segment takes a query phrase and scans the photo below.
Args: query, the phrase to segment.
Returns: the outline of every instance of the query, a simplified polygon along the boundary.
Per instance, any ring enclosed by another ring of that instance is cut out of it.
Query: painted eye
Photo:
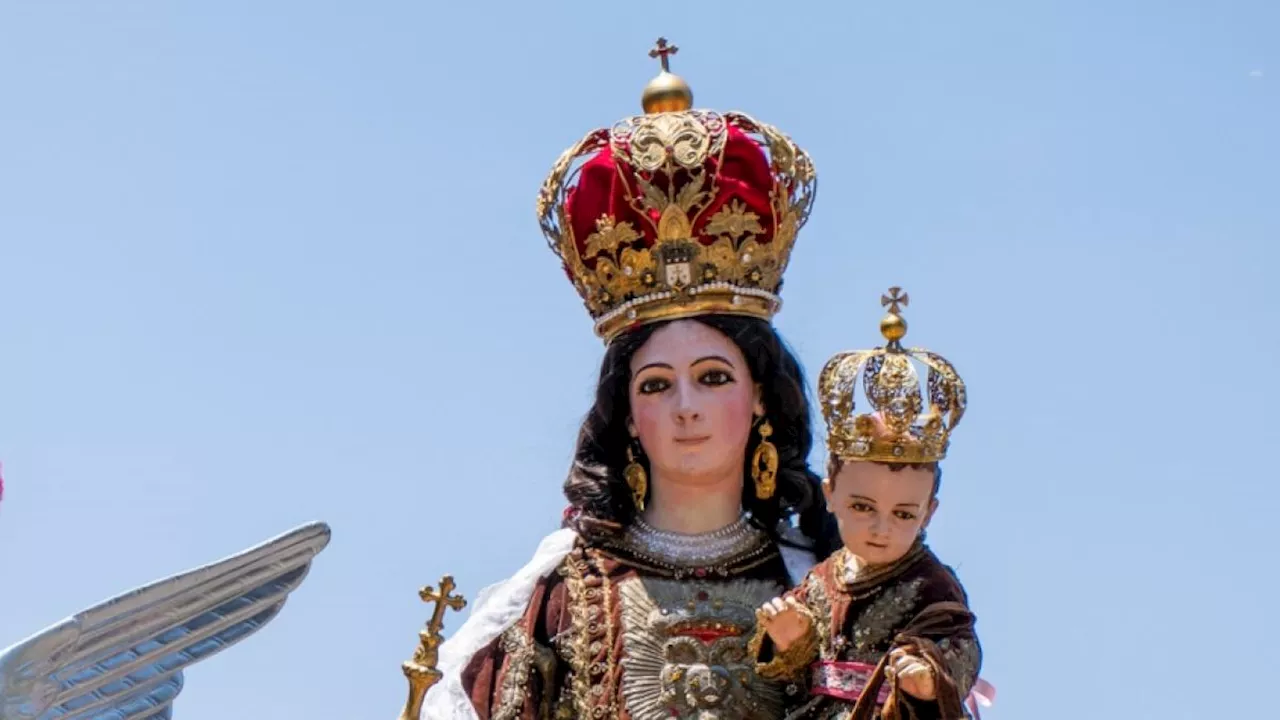
[[[915,519],[916,515],[908,511],[896,511],[895,516],[904,521],[909,521]]]
[[[712,370],[703,374],[700,379],[702,383],[709,385],[723,385],[733,382],[733,377],[728,372],[721,370]]]
[[[651,378],[641,381],[638,387],[639,394],[652,394],[662,392],[670,387],[670,382],[664,378]]]
[[[849,507],[856,512],[865,513],[874,511],[874,508],[868,504],[863,502],[854,502]]]

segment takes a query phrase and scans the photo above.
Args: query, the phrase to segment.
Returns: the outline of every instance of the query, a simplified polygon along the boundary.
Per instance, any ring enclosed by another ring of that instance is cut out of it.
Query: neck
[[[664,482],[661,477],[655,476],[649,502],[643,514],[644,520],[657,530],[683,534],[697,534],[716,531],[735,522],[741,517],[742,474],[740,470],[736,475],[731,475],[710,485],[704,484],[691,485],[682,483]]]

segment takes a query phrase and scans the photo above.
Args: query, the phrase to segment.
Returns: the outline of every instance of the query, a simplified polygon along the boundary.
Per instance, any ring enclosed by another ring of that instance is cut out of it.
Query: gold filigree
[[[568,692],[561,699],[556,714],[568,717],[616,717],[616,631],[613,613],[614,591],[607,575],[599,569],[599,564],[594,552],[579,548],[572,552],[561,565],[559,572],[564,579],[568,595],[569,628],[557,644],[571,669],[567,680]]]
[[[585,580],[586,564],[579,549],[568,555],[558,570],[564,580],[567,593],[567,606],[570,618],[570,625],[557,643],[570,667],[569,677],[567,681],[571,691],[561,701],[563,706],[567,700],[569,716],[576,717],[584,714],[590,703],[592,682],[590,671],[592,660],[591,656],[590,615],[591,599]]]
[[[597,231],[587,237],[584,253],[587,257],[594,257],[604,254],[616,259],[620,246],[627,245],[641,238],[641,234],[628,222],[617,223],[610,217],[606,216],[597,219]]]
[[[756,236],[765,232],[758,215],[748,210],[740,200],[734,199],[709,219],[705,229],[708,234],[725,236],[731,241],[736,241],[744,235]]]
[[[507,666],[503,674],[499,689],[497,706],[492,715],[493,720],[511,720],[520,717],[530,695],[528,688],[536,671],[542,679],[541,700],[535,718],[548,718],[550,714],[555,668],[555,656],[549,648],[542,647],[532,639],[527,628],[519,624],[505,630],[500,639],[501,647],[508,657]]]
[[[753,580],[712,583],[633,578],[619,583],[624,648],[622,691],[628,714],[635,720],[710,720],[736,718],[763,720],[781,717],[783,690],[780,684],[756,675],[753,656],[747,653],[747,644],[755,627],[755,609],[782,590],[776,583]]]
[[[646,93],[646,114],[620,120],[608,130],[595,130],[560,156],[539,192],[537,205],[540,227],[563,264],[596,324],[596,332],[607,341],[629,327],[649,322],[714,313],[742,315],[770,319],[781,308],[778,292],[798,230],[806,222],[816,190],[816,174],[809,156],[784,133],[743,114],[688,109],[691,92],[683,82],[665,70]],[[579,179],[578,169],[606,148],[617,174],[612,180],[634,217],[590,218],[611,228],[608,233],[594,232],[580,251],[565,206]],[[727,189],[718,182],[732,131],[754,143],[768,160],[771,178],[755,190],[768,194],[771,218],[767,220],[735,197],[706,220],[702,216]],[[651,252],[652,261],[630,266],[621,254],[630,250]],[[684,243],[694,248],[676,260],[668,259],[670,244]],[[665,63],[670,48],[663,42],[656,50]]]
[[[829,451],[844,459],[904,463],[936,462],[945,458],[951,433],[963,415],[967,402],[965,385],[953,366],[942,356],[921,348],[905,348],[900,344],[908,329],[900,310],[909,304],[908,295],[895,286],[880,301],[890,312],[881,320],[881,332],[888,343],[880,348],[839,353],[827,361],[819,375],[819,399],[827,425]],[[860,377],[873,413],[855,414],[857,385]],[[928,404],[917,373],[914,363],[921,363],[928,371],[926,384]]]

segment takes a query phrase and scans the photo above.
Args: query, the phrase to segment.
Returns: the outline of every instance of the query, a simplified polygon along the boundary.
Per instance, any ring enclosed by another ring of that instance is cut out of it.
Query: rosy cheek
[[[733,393],[723,393],[717,402],[707,402],[708,409],[715,414],[715,425],[733,431],[745,431],[749,430],[754,420],[754,404],[749,386],[740,383],[733,386]]]
[[[636,431],[640,438],[642,444],[652,445],[663,436],[663,419],[665,415],[661,410],[659,401],[652,397],[641,396],[632,398],[632,416]]]

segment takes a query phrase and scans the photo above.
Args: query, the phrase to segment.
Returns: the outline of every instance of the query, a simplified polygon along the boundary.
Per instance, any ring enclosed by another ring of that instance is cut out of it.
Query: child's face
[[[849,461],[842,464],[835,477],[824,480],[823,487],[829,510],[837,517],[842,542],[848,550],[868,565],[887,565],[903,557],[910,549],[936,508],[937,503],[933,496],[934,470],[905,467],[896,471],[885,465],[871,462]]]

